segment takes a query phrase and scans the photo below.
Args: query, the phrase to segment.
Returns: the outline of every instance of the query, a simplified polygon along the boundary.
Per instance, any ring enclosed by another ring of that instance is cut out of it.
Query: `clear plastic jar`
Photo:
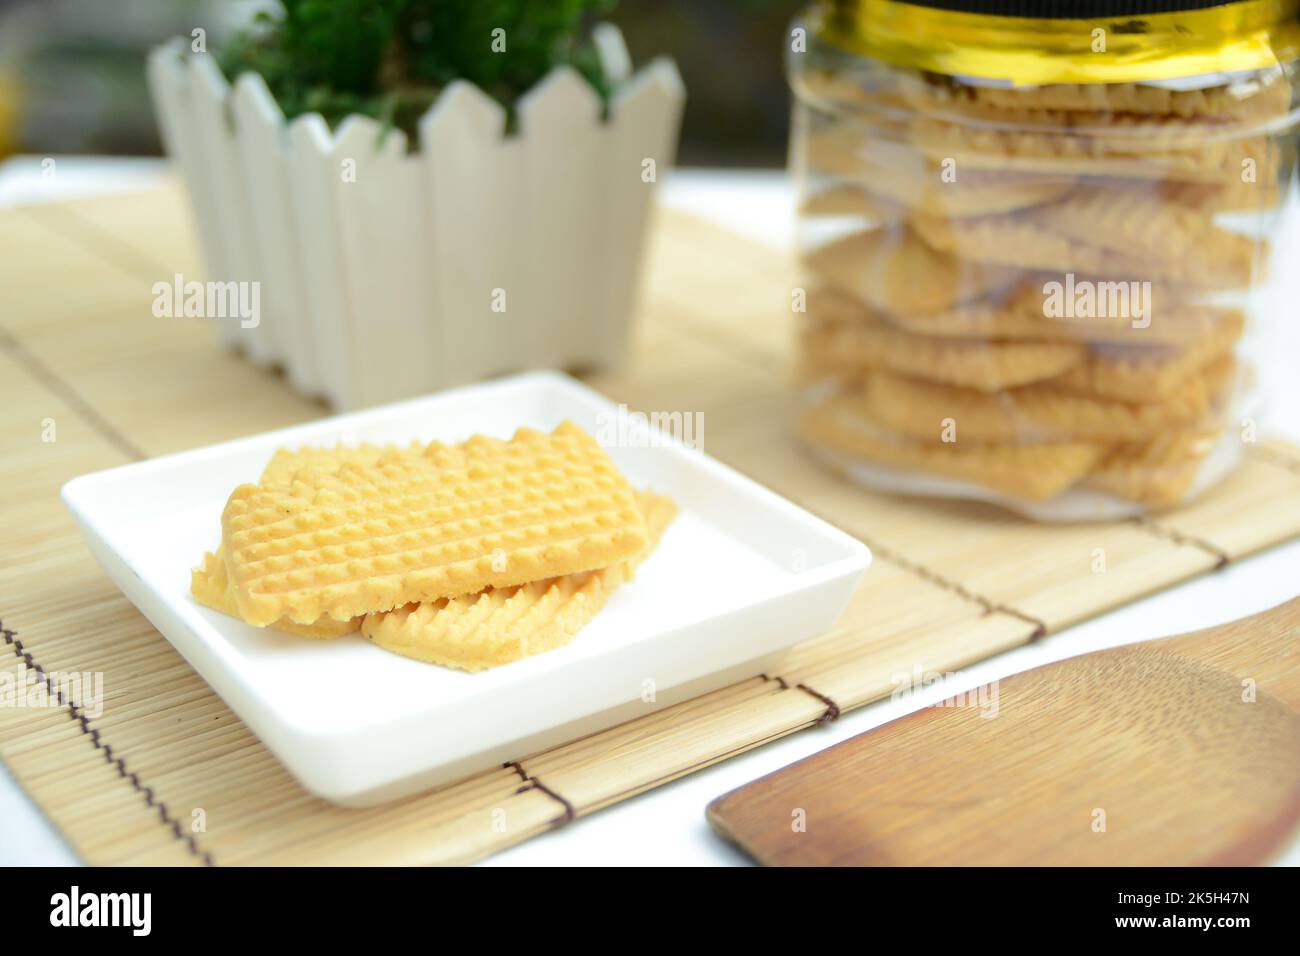
[[[795,25],[788,62],[795,99],[792,163],[800,190],[799,230],[805,297],[798,342],[802,438],[817,456],[864,483],[895,491],[990,500],[1047,521],[1109,518],[1175,507],[1210,487],[1233,468],[1253,434],[1267,326],[1285,306],[1269,297],[1270,252],[1297,164],[1296,0],[1254,0],[1222,6],[1137,0],[1029,4],[1014,0],[842,0],[815,6]],[[1089,20],[999,14],[1088,8]]]

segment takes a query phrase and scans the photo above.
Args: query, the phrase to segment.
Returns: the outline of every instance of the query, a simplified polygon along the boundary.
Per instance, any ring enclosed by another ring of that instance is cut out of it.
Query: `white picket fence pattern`
[[[598,96],[574,69],[557,67],[517,102],[518,132],[505,136],[506,110],[471,83],[453,82],[418,123],[418,149],[409,153],[405,135],[361,116],[348,117],[333,133],[319,114],[304,115],[288,123],[260,75],[246,73],[230,85],[208,53],[191,53],[187,41],[175,39],[150,53],[149,80],[164,142],[187,184],[207,268],[206,280],[260,282],[260,323],[245,329],[237,318],[214,319],[225,340],[262,365],[281,365],[293,387],[348,410],[527,368],[615,367],[626,355],[655,182],[642,175],[649,160],[661,176],[674,156],[685,89],[673,62],[659,58],[632,75],[622,35],[609,24],[597,28],[596,45],[615,87],[605,119]]]

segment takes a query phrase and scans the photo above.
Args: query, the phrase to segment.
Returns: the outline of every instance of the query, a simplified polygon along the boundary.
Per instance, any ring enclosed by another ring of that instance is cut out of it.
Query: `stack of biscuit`
[[[475,672],[568,644],[655,546],[677,509],[664,495],[634,491],[595,439],[568,421],[550,433],[521,428],[509,441],[477,436],[461,444],[311,448],[277,451],[257,483],[236,487],[223,511],[221,545],[193,571],[191,589],[198,602],[251,623],[319,639],[359,632],[382,647],[410,658]]]
[[[808,301],[800,332],[800,372],[810,400],[800,420],[804,439],[838,458],[926,474],[985,489],[1012,501],[1044,502],[1079,487],[1155,509],[1185,501],[1204,460],[1221,441],[1244,375],[1237,349],[1245,328],[1244,296],[1259,279],[1267,247],[1250,229],[1279,203],[1279,170],[1291,169],[1290,144],[1265,132],[1291,110],[1291,87],[1283,75],[1194,91],[1130,84],[1017,88],[969,85],[948,77],[894,70],[887,91],[828,74],[804,80],[795,153],[804,184],[800,211]]]

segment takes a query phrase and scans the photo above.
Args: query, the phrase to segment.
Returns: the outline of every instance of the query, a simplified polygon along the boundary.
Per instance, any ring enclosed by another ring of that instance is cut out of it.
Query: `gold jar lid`
[[[811,10],[810,27],[832,44],[891,64],[938,73],[1022,85],[1148,82],[1274,68],[1300,56],[1300,0],[1246,0],[1211,5],[1193,0],[1085,0],[1081,3],[1046,2],[1031,4],[1018,0],[822,0]]]

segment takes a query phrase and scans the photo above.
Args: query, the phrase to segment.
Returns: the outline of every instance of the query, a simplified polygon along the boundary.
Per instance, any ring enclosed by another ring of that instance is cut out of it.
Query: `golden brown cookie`
[[[1032,87],[1015,87],[967,84],[955,79],[930,74],[925,76],[924,84],[910,83],[903,88],[903,97],[915,106],[919,92],[949,106],[987,108],[1013,112],[1028,110],[1050,110],[1089,114],[1141,114],[1223,122],[1273,119],[1285,114],[1290,107],[1291,93],[1287,78],[1279,71],[1272,75],[1243,79],[1233,83],[1199,89],[1182,90],[1140,83],[1102,84],[1057,84]]]
[[[868,191],[876,200],[893,202],[909,210],[937,216],[959,216],[978,215],[1027,208],[1062,197],[1076,185],[1077,177],[1066,175],[1036,176],[1031,174],[978,169],[960,170],[947,169],[909,144],[864,136],[861,129],[850,124],[840,124],[810,135],[803,153],[808,173],[815,177],[833,177]]]
[[[956,220],[947,220],[926,216],[914,216],[913,225],[918,235],[933,249],[967,260],[1037,270],[1084,273],[1139,278],[1143,266],[1091,242],[1079,241],[1052,234],[1033,222],[1016,215],[997,215]]]
[[[995,170],[1045,174],[1223,182],[1231,175],[1240,175],[1243,161],[1267,154],[1267,137],[1215,135],[1203,126],[1174,119],[1118,117],[1092,131],[981,127],[918,115],[909,129],[909,137],[925,155],[938,162],[951,161],[958,170]]]
[[[1216,227],[1208,214],[1170,201],[1164,196],[1136,189],[1083,188],[1056,202],[1026,213],[1024,218],[1049,233],[1119,253],[1151,267],[1152,277],[1197,278],[1198,282],[1218,288],[1237,288],[1249,284],[1256,248],[1256,240]]]
[[[1221,429],[1203,427],[1165,432],[1145,442],[1121,444],[1109,451],[1082,483],[1084,487],[1103,492],[1156,509],[1170,508],[1183,503],[1202,464],[1224,435]]]
[[[1032,300],[1023,290],[1013,289],[940,312],[887,314],[875,311],[848,296],[828,287],[808,291],[807,314],[814,325],[864,323],[872,326],[883,320],[899,330],[927,336],[976,339],[986,338],[1058,341],[1076,338],[1069,329],[1058,329],[1054,324],[1044,323],[1027,311]]]
[[[915,334],[948,338],[1059,342],[1085,342],[1095,340],[1091,327],[1048,322],[1010,304],[994,302],[976,302],[941,313],[888,316],[886,320],[898,328]]]
[[[882,368],[939,382],[993,391],[1057,377],[1086,359],[1087,347],[1071,342],[980,341],[918,335],[892,328],[882,320],[807,328],[804,333],[804,349],[814,367],[843,372]]]
[[[1040,280],[1027,281],[1022,287],[935,313],[907,313],[891,315],[871,310],[850,297],[829,288],[809,289],[806,314],[814,324],[873,323],[882,318],[896,328],[921,335],[970,339],[1002,339],[1051,342],[1113,343],[1143,346],[1160,345],[1185,346],[1215,333],[1224,323],[1241,321],[1241,311],[1225,307],[1183,303],[1174,300],[1185,291],[1156,283],[1150,290],[1150,302],[1142,302],[1143,317],[1138,317],[1128,289],[1119,289],[1114,308],[1108,303],[1092,311],[1105,314],[1077,317],[1047,309],[1045,283],[1058,280],[1045,273]],[[1093,282],[1093,294],[1109,299],[1109,283]]]
[[[1173,427],[1184,426],[1201,418],[1210,406],[1211,390],[1217,383],[1204,376],[1193,376],[1163,402],[1129,403],[1083,395],[1044,382],[993,393],[936,383],[885,372],[872,372],[857,397],[879,423],[895,431],[922,439],[934,439],[949,427],[959,440],[1012,444],[1036,442],[1089,441],[1140,441]]]
[[[221,549],[215,553],[205,552],[201,566],[191,571],[191,593],[199,603],[232,617],[241,618],[233,590],[230,585]],[[276,629],[316,639],[333,639],[358,630],[360,625],[360,617],[344,621],[336,621],[328,617],[323,617],[311,623],[299,624],[285,618],[277,621],[272,625]]]
[[[885,428],[859,406],[846,398],[838,397],[808,409],[798,421],[802,437],[813,445],[906,471],[912,470],[971,482],[1017,498],[1040,501],[1054,497],[1078,481],[1099,458],[1101,447],[1090,443],[1048,443],[1021,445],[980,444],[969,442],[920,441]]]
[[[1234,319],[1224,322],[1208,335],[1183,347],[1129,348],[1118,346],[1095,346],[1086,360],[1065,372],[1055,383],[1064,388],[1099,396],[1134,402],[1164,401],[1173,394],[1192,376],[1212,376],[1222,370],[1221,360],[1229,354],[1243,332],[1244,318],[1237,312]]]
[[[376,445],[367,443],[355,446],[339,445],[318,447],[306,446],[294,449],[278,449],[265,467],[258,483],[264,487],[291,488],[296,474],[305,469],[332,473],[347,464],[373,464],[386,454],[399,450],[399,445]],[[424,445],[412,444],[409,449],[423,449]]]
[[[931,312],[949,309],[959,303],[1010,288],[1021,276],[1017,270],[999,265],[963,261],[929,247],[908,229],[896,230],[877,230],[855,233],[807,252],[803,256],[803,266],[820,280],[850,294],[865,304],[890,313]]]
[[[244,484],[232,493],[222,516],[222,552],[242,618],[259,627],[284,618],[307,625],[326,615],[341,621],[365,613],[604,567],[638,552],[645,544],[644,523],[627,482],[592,437],[568,422],[549,434],[522,428],[509,443],[484,438],[485,455],[471,450],[448,450],[449,468],[436,455],[396,452],[372,465],[345,465],[334,473],[314,477],[310,493]]]
[[[1143,257],[1123,253],[1103,245],[1095,234],[1080,239],[1059,234],[1039,222],[1033,210],[1026,213],[948,220],[925,216],[914,216],[913,225],[917,233],[933,248],[964,260],[1059,273],[1089,274],[1134,281],[1163,281],[1176,280],[1205,289],[1238,288],[1249,279],[1249,264],[1234,258],[1209,271],[1198,270],[1195,264],[1161,258]]]
[[[1074,284],[1076,300],[1071,308],[1066,307],[1066,284],[1060,275],[1043,274],[1037,282],[1029,284],[1020,303],[1026,314],[1057,330],[1059,335],[1098,344],[1183,347],[1240,326],[1244,318],[1240,309],[1186,299],[1203,291],[1174,283],[1158,282],[1133,287],[1128,280],[1101,280],[1086,276],[1075,277]],[[1078,301],[1079,287],[1087,285],[1091,303]]]
[[[295,476],[305,469],[327,473],[335,471],[347,464],[372,464],[388,453],[399,449],[394,445],[367,445],[304,446],[294,449],[278,449],[263,470],[258,483],[264,487],[287,489],[293,488]],[[236,618],[241,618],[226,567],[222,549],[219,545],[215,552],[205,552],[200,566],[191,571],[191,594],[203,605]],[[296,623],[284,617],[272,625],[275,629],[317,639],[330,639],[359,631],[360,617],[339,622],[325,615],[310,623]],[[423,450],[424,446],[413,443],[409,448]],[[306,493],[306,485],[299,484],[299,490]]]
[[[678,509],[668,497],[647,492],[637,492],[638,504],[646,520],[648,545],[635,556],[602,569],[421,604],[408,605],[388,612],[365,615],[360,630],[377,645],[402,656],[472,672],[479,671],[564,646],[602,609],[613,592],[631,578],[636,567],[652,552]]]
[[[1274,208],[1280,197],[1278,174],[1279,157],[1276,150],[1270,150],[1268,154],[1258,158],[1252,167],[1235,172],[1221,181],[1199,182],[1128,182],[1096,181],[1092,188],[1109,191],[1116,202],[1126,202],[1130,191],[1149,192],[1161,202],[1176,208],[1211,216],[1233,211],[1264,212]]]
[[[1040,95],[1045,88],[1024,87],[1011,91],[946,83],[929,83],[903,78],[895,97],[916,113],[961,124],[1012,130],[1083,131],[1154,127],[1162,132],[1176,131],[1183,143],[1208,139],[1239,138],[1257,132],[1262,124],[1284,117],[1289,108],[1290,92],[1287,82],[1275,82],[1240,102],[1250,104],[1247,110],[1182,115],[1169,109],[1126,109],[1121,97],[1113,97],[1112,102],[1085,107],[1052,103]],[[1096,100],[1115,93],[1121,86],[1099,84],[1088,88]],[[1194,96],[1207,91],[1186,91]],[[1169,91],[1163,91],[1167,104]],[[1148,105],[1159,105],[1151,98]]]
[[[861,76],[854,77],[840,70],[810,68],[800,71],[793,79],[801,98],[818,103],[850,108],[863,116],[870,116],[873,123],[877,125],[896,119],[905,119],[909,111],[909,105],[902,95],[896,80],[891,74],[876,73],[869,77]]]

